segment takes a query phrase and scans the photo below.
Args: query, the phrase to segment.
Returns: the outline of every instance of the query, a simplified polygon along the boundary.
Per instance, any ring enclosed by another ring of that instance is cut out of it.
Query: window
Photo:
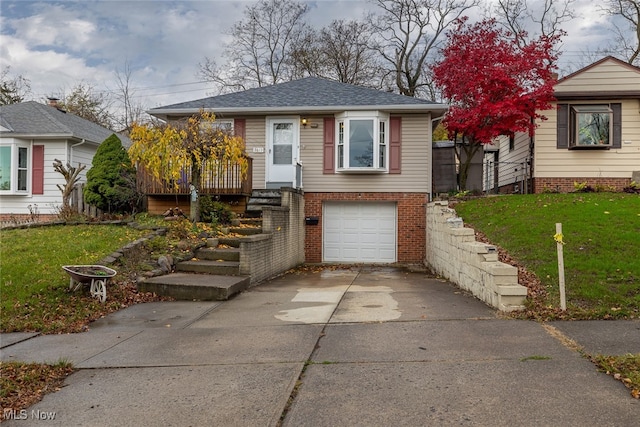
[[[217,119],[213,122],[209,121],[205,121],[201,122],[200,126],[203,131],[208,129],[225,131],[233,135],[234,129],[234,119]]]
[[[0,146],[0,191],[7,191],[11,190],[11,178],[12,172],[11,163],[11,158],[12,146]]]
[[[622,103],[596,104],[568,104],[559,103],[557,110],[557,137],[556,141],[558,149],[620,149],[622,145]]]
[[[509,151],[513,151],[515,148],[515,135],[513,134],[511,135],[509,135]]]
[[[27,193],[28,189],[28,183],[30,166],[29,155],[30,149],[26,146],[22,146],[15,144],[0,146],[0,192],[18,194],[23,193]]]
[[[337,117],[337,146],[336,150],[338,171],[378,171],[383,172],[387,170],[388,148],[388,115],[378,112],[350,112],[342,114]]]
[[[570,145],[576,147],[585,147],[608,146],[612,146],[612,132],[613,112],[608,105],[585,105],[583,106],[572,106],[571,111]]]
[[[28,165],[27,156],[27,147],[18,147],[18,167],[17,172],[18,170],[17,189],[19,191],[27,191],[27,163]]]

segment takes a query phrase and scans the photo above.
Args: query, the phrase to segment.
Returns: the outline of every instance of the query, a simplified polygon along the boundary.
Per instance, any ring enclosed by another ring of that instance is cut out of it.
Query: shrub
[[[136,189],[135,170],[126,151],[123,147],[119,138],[114,133],[100,145],[93,159],[92,166],[87,173],[87,182],[84,192],[85,202],[109,213],[120,213],[135,212],[138,206],[139,196]]]
[[[635,181],[632,181],[630,185],[623,188],[623,192],[627,193],[631,193],[640,194],[640,183],[636,183]]]
[[[225,225],[230,224],[235,215],[228,204],[215,200],[209,196],[202,196],[199,198],[200,204],[200,212],[202,221],[215,224],[216,225]]]
[[[595,190],[592,186],[588,185],[586,181],[581,183],[575,182],[574,183],[574,188],[575,192],[586,193],[596,192],[595,191]]]

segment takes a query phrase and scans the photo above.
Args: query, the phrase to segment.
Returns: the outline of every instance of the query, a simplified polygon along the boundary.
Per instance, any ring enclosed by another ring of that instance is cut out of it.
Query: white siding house
[[[574,183],[586,183],[591,186],[619,190],[630,183],[634,172],[640,173],[640,68],[612,57],[607,57],[559,80],[553,89],[557,101],[553,103],[554,109],[541,112],[548,120],[539,120],[533,141],[526,135],[516,135],[515,148],[510,150],[507,136],[499,140],[500,152],[498,163],[499,187],[503,192],[513,192],[513,183],[519,181],[514,175],[514,165],[529,161],[530,188],[535,192],[552,191],[568,192],[574,190]]]
[[[87,166],[82,173],[80,182],[84,182],[87,170],[91,167],[93,157],[100,143],[114,133],[110,130],[51,106],[32,101],[0,107],[0,219],[22,218],[36,212],[43,217],[57,214],[62,202],[61,192],[56,185],[64,185],[64,178],[54,170],[53,163],[57,158],[64,165],[70,164],[75,167]]]

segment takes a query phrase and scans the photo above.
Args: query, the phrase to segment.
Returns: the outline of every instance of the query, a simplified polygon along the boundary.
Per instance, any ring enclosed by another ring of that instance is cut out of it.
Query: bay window
[[[347,112],[337,116],[336,143],[337,167],[338,171],[357,171],[368,172],[372,171],[383,172],[387,171],[388,145],[388,115],[378,112]]]
[[[30,164],[29,159],[29,149],[28,145],[21,145],[15,144],[3,145],[0,146],[0,193],[11,194],[26,194],[28,191],[28,181]]]

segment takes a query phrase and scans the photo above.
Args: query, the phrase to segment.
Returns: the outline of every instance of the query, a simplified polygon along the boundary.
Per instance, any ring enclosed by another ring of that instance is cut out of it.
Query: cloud
[[[43,5],[35,8],[40,10],[33,15],[9,21],[8,23],[14,31],[15,36],[34,46],[50,46],[56,48],[62,48],[79,52],[87,48],[89,43],[95,36],[96,28],[95,24],[85,19],[78,17],[75,12],[59,5]]]
[[[222,54],[224,45],[231,40],[226,34],[234,22],[242,19],[245,8],[256,1],[108,1],[29,1],[1,0],[0,5],[0,59],[3,65],[10,65],[12,74],[21,75],[31,80],[35,100],[62,88],[69,90],[79,82],[87,83],[100,90],[114,91],[116,87],[115,69],[123,70],[127,64],[132,71],[132,83],[141,99],[151,107],[209,96],[207,84],[196,84],[198,65],[206,57],[216,59],[219,64],[225,63]],[[577,0],[576,7],[582,18],[571,25],[565,45],[572,51],[577,51],[606,39],[606,20],[595,8],[590,0]],[[328,25],[333,19],[361,19],[366,12],[374,10],[373,3],[362,0],[318,0],[309,2],[308,22],[318,28]],[[469,11],[479,17],[481,10]]]

